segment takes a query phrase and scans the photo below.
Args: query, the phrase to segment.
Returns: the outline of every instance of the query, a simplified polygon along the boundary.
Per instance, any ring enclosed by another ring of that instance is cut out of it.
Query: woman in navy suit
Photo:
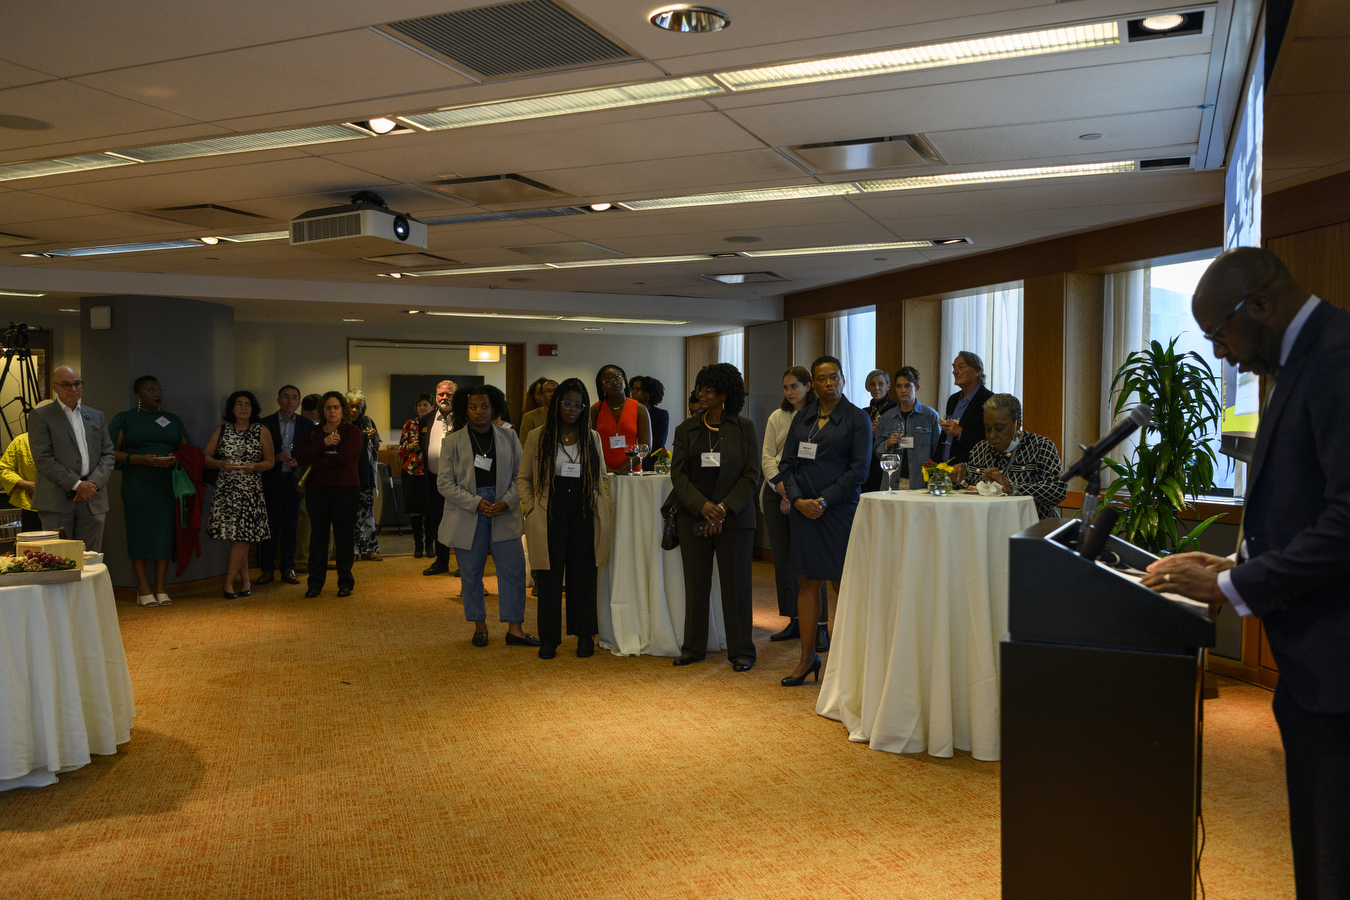
[[[872,426],[868,414],[851,403],[844,395],[844,377],[839,359],[823,355],[811,365],[812,385],[819,402],[798,412],[787,435],[778,471],[792,506],[790,517],[792,556],[802,576],[798,605],[799,621],[816,622],[820,608],[821,582],[831,581],[836,598],[861,485],[867,478],[872,452]],[[812,672],[818,681],[821,664],[813,630],[801,629],[801,660],[792,675],[781,680],[784,686],[800,686]]]

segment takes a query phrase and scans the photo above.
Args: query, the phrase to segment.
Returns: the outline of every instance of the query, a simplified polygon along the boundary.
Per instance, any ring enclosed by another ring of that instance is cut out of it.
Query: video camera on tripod
[[[4,393],[11,376],[11,368],[17,362],[18,389],[16,396],[0,405],[0,419],[10,440],[18,433],[25,432],[27,427],[27,415],[44,397],[41,381],[38,375],[30,347],[30,332],[36,330],[25,323],[11,321],[8,328],[0,337],[1,354],[4,358],[4,365],[0,372],[0,394]],[[10,422],[10,408],[15,402],[20,405],[18,431]]]

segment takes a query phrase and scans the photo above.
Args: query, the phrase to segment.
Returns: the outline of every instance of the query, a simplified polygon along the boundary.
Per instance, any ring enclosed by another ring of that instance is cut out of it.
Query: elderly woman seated
[[[1057,478],[1062,470],[1060,457],[1053,442],[1044,436],[1022,431],[1022,408],[1017,398],[1010,394],[1001,393],[994,395],[984,403],[983,412],[986,438],[972,449],[968,461],[955,467],[955,482],[970,485],[982,481],[998,483],[1008,495],[1033,497],[1040,518],[1058,516],[1057,504],[1067,495],[1067,485]]]

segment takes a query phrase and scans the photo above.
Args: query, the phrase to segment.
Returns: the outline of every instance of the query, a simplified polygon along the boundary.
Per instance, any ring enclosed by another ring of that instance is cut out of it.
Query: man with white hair
[[[84,383],[78,371],[66,365],[53,370],[51,388],[57,402],[33,410],[28,417],[29,440],[38,475],[33,504],[39,513],[44,528],[50,530],[65,529],[67,537],[83,541],[88,550],[101,551],[105,516],[108,504],[106,488],[114,466],[114,446],[102,412],[81,405]]]

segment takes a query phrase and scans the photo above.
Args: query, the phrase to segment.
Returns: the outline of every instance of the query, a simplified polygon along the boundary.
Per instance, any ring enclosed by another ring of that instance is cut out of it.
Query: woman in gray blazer
[[[445,505],[438,536],[441,543],[455,548],[461,575],[462,597],[466,619],[476,625],[472,645],[483,648],[489,643],[482,575],[488,554],[494,559],[499,584],[499,620],[509,625],[505,643],[537,647],[541,642],[523,631],[526,583],[519,496],[515,484],[522,457],[522,447],[511,428],[493,425],[493,419],[506,411],[496,409],[490,392],[482,385],[457,390],[452,401],[452,432],[441,443],[437,485]]]
[[[677,526],[683,563],[686,593],[684,635],[681,656],[673,662],[679,667],[703,660],[707,650],[712,569],[715,556],[718,567],[729,659],[736,672],[750,671],[757,657],[752,635],[752,554],[757,517],[754,499],[760,473],[760,448],[752,421],[739,415],[745,400],[744,378],[732,364],[720,363],[703,367],[696,377],[695,390],[702,406],[701,414],[685,420],[675,431],[671,469],[672,495],[678,506]]]

